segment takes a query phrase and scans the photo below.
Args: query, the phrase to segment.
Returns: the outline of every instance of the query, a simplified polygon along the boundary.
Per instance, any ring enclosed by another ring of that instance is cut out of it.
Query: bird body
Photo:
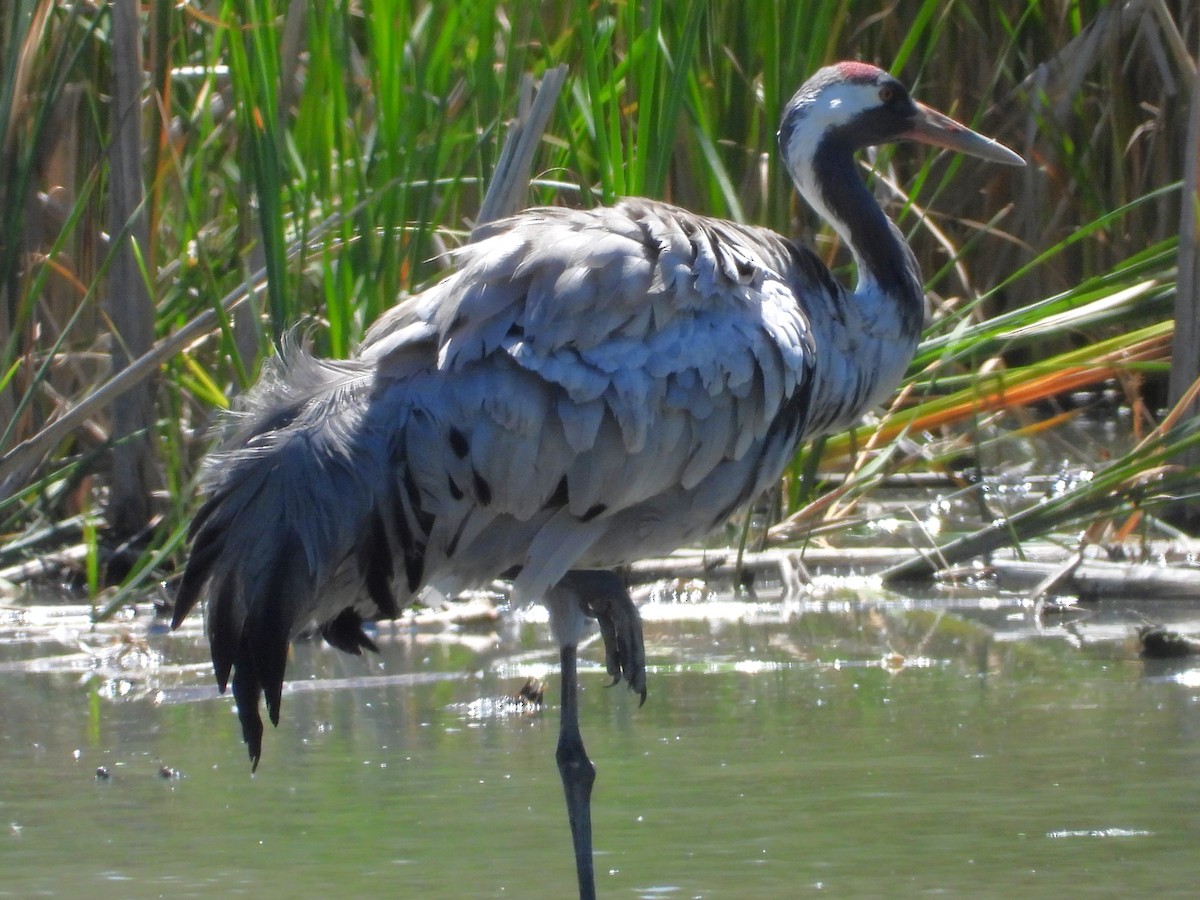
[[[183,582],[188,598],[199,574],[230,585],[231,629],[209,633],[234,658],[256,597],[280,597],[269,580],[285,577],[304,600],[264,606],[275,642],[334,619],[349,607],[362,617],[396,614],[428,586],[446,594],[517,569],[515,591],[536,600],[569,569],[611,567],[701,538],[775,481],[802,438],[816,430],[848,424],[891,389],[916,342],[884,308],[869,318],[850,305],[815,256],[770,232],[697,216],[669,205],[640,199],[590,211],[540,208],[484,228],[478,240],[458,253],[456,273],[391,310],[371,329],[353,361],[318,360],[291,346],[270,367],[247,401],[239,432],[211,464],[218,501],[198,517],[197,533],[219,535],[223,546],[238,549]],[[273,565],[283,533],[302,545],[307,579],[297,574],[289,551],[286,577]],[[861,357],[892,363],[864,370]],[[234,504],[243,492],[256,500]]]
[[[219,685],[231,681],[252,759],[261,755],[260,694],[277,722],[289,639],[313,629],[350,653],[373,646],[360,627],[365,618],[392,616],[430,590],[447,593],[501,576],[511,577],[517,597],[548,602],[563,661],[563,721],[559,752],[583,896],[590,896],[590,765],[578,734],[573,653],[590,617],[600,621],[610,671],[645,697],[640,621],[611,568],[697,540],[774,483],[804,437],[847,426],[894,390],[911,358],[920,332],[924,296],[913,256],[852,169],[854,149],[937,121],[889,76],[864,64],[843,64],[816,74],[785,109],[780,147],[801,193],[842,232],[859,265],[857,291],[841,288],[814,254],[765,229],[699,216],[665,203],[635,198],[594,210],[534,209],[480,228],[473,243],[455,252],[455,273],[380,317],[350,361],[319,360],[291,344],[267,368],[208,473],[209,498],[192,524],[193,551],[177,596],[176,623],[202,595],[208,597],[207,626]],[[954,146],[1004,161],[1013,154],[941,117],[966,134]]]

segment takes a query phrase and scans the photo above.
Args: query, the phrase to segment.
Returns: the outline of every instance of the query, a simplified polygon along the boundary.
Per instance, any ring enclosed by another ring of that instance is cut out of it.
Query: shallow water
[[[1139,659],[1131,634],[1147,618],[1200,632],[1200,607],[1109,603],[1042,626],[1019,598],[976,596],[908,598],[845,582],[830,584],[798,603],[763,593],[753,602],[712,595],[691,603],[657,595],[643,609],[651,674],[646,706],[623,689],[606,690],[598,642],[584,649],[582,725],[599,774],[593,803],[599,891],[609,897],[968,896],[1192,895],[1200,833],[1200,664],[1151,669]],[[36,613],[0,613],[0,896],[149,897],[391,895],[421,897],[566,897],[575,889],[568,833],[553,752],[557,723],[556,654],[536,614],[458,629],[382,628],[382,656],[356,660],[311,642],[295,648],[280,728],[268,731],[262,764],[252,777],[230,700],[216,697],[197,628],[175,635],[153,634],[148,613],[91,633],[80,610],[40,608]],[[530,676],[547,677],[547,709],[529,713],[504,702]]]

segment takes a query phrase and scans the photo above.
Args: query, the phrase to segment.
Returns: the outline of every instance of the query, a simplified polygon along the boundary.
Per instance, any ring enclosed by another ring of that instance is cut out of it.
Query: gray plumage
[[[802,399],[815,392],[826,399],[824,419],[851,416],[859,391],[836,402],[822,372],[849,369],[853,359],[816,361],[812,326],[829,331],[838,290],[816,258],[768,232],[699,217],[665,204],[633,199],[596,211],[534,210],[485,228],[477,242],[458,252],[456,274],[391,310],[371,329],[353,361],[317,360],[292,343],[270,364],[247,399],[228,447],[209,459],[206,482],[212,497],[196,517],[194,554],[177,597],[183,611],[206,584],[213,603],[207,625],[222,685],[233,663],[254,671],[235,676],[265,690],[272,719],[278,718],[278,683],[289,637],[334,620],[346,610],[359,617],[394,615],[428,585],[447,593],[514,571],[517,594],[537,600],[571,568],[606,568],[701,537],[776,480],[816,410]],[[252,755],[259,755],[253,702],[245,709]],[[829,299],[806,311],[795,302],[798,295]],[[249,686],[238,692],[239,709],[253,696]]]
[[[1010,163],[1016,156],[914,102],[893,78],[864,64],[844,64],[818,73],[787,107],[780,147],[801,192],[844,234],[858,261],[860,283],[854,294],[837,285],[815,255],[766,230],[700,216],[666,204],[637,198],[595,210],[535,209],[477,230],[475,242],[455,253],[456,272],[380,317],[350,361],[318,360],[291,341],[269,364],[206,470],[207,499],[192,527],[193,551],[177,595],[176,624],[202,596],[207,598],[207,628],[219,686],[232,684],[251,758],[261,756],[260,695],[277,723],[289,639],[316,629],[337,647],[354,653],[373,646],[360,627],[365,618],[391,617],[430,589],[446,594],[501,576],[511,577],[517,597],[548,602],[563,656],[563,722],[558,755],[570,810],[582,896],[590,896],[590,765],[582,749],[574,703],[574,649],[588,617],[600,620],[609,671],[645,697],[640,622],[624,588],[604,570],[699,539],[775,482],[803,438],[848,425],[893,390],[916,348],[923,298],[913,256],[851,169],[851,153],[865,144],[911,136]]]

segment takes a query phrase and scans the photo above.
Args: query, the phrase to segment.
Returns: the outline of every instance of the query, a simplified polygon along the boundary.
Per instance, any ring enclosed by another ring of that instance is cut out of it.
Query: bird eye
[[[884,85],[879,90],[879,99],[884,103],[889,103],[896,97],[896,92],[893,86],[889,85]]]

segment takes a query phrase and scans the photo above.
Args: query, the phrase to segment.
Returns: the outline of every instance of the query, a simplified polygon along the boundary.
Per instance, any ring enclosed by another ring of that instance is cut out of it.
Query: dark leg
[[[623,679],[644,703],[646,695],[645,657],[640,616],[621,579],[615,572],[598,570],[572,570],[565,575],[548,596],[555,633],[561,647],[562,691],[560,733],[556,756],[566,800],[576,859],[580,900],[593,900],[595,893],[590,804],[595,771],[583,745],[579,727],[577,685],[577,643],[584,630],[585,616],[598,620],[605,646],[606,666],[615,683]]]
[[[561,650],[561,674],[562,692],[559,740],[556,753],[556,758],[564,789],[576,860],[580,900],[594,900],[595,896],[590,807],[591,792],[595,777],[595,769],[586,753],[579,728],[577,686],[576,649],[575,645],[564,645]]]

